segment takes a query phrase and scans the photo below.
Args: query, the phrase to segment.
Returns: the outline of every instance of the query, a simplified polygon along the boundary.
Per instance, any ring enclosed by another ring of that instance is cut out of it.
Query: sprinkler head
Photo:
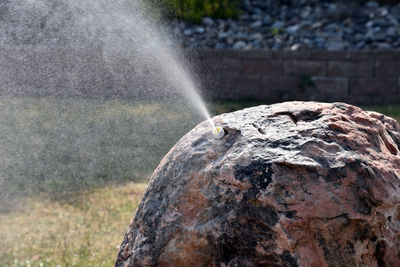
[[[218,126],[216,126],[213,130],[213,134],[214,138],[219,139],[220,139],[225,136],[225,133],[222,127]]]

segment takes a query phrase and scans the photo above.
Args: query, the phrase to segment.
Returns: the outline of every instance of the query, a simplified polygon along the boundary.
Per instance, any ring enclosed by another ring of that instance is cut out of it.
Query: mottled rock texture
[[[213,139],[207,122],[200,124],[180,140],[164,158],[154,173],[147,191],[125,236],[115,266],[400,266],[400,126],[395,120],[373,112],[365,112],[356,107],[341,103],[327,104],[312,102],[288,102],[269,106],[261,106],[215,117],[214,121],[223,126],[227,134],[222,140]]]

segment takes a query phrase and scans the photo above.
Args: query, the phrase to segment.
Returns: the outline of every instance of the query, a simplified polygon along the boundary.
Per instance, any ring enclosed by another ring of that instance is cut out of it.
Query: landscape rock
[[[398,31],[395,27],[391,27],[387,29],[386,34],[389,37],[393,38],[397,38],[398,36]]]
[[[122,242],[115,266],[400,266],[400,126],[395,120],[375,112],[365,112],[356,107],[341,103],[328,104],[312,102],[288,102],[267,106],[260,106],[218,116],[212,119],[225,130],[226,134],[222,139],[213,139],[208,122],[201,123],[181,139],[164,158],[152,176],[149,186]]]
[[[271,27],[274,28],[279,28],[277,29],[282,28],[285,26],[285,23],[282,21],[276,21],[276,23],[275,21]]]
[[[250,28],[258,28],[262,26],[262,21],[258,20],[256,20],[256,21],[250,24]]]
[[[212,18],[208,17],[204,17],[203,19],[202,17],[202,23],[207,26],[210,27],[214,25],[214,20]]]
[[[293,25],[286,28],[286,32],[291,35],[292,35],[296,34],[301,27],[301,25],[297,24],[295,25]]]
[[[355,1],[337,1],[337,2],[317,0],[309,1],[298,0],[284,1],[242,0],[239,6],[240,14],[238,18],[222,20],[217,21],[223,22],[225,27],[235,25],[231,33],[234,39],[244,33],[263,34],[264,39],[258,42],[237,46],[234,41],[227,45],[225,39],[216,39],[214,43],[203,41],[212,37],[212,30],[226,31],[218,28],[218,24],[214,24],[207,18],[201,23],[209,28],[201,34],[196,36],[194,43],[201,48],[216,48],[221,47],[233,49],[276,49],[291,50],[295,44],[303,49],[334,50],[377,49],[382,48],[400,49],[396,30],[399,24],[400,16],[400,5],[393,1],[382,4],[377,2]],[[334,43],[328,42],[315,42],[329,36],[336,36]],[[179,24],[179,20],[172,21],[172,27]],[[185,34],[173,36],[185,39]],[[279,35],[279,39],[274,38],[270,35]],[[388,42],[384,45],[380,45],[381,42]],[[186,44],[190,46],[190,42],[182,43]]]
[[[243,41],[239,41],[235,43],[233,47],[235,49],[242,49],[246,47],[246,43]]]
[[[176,42],[185,48],[226,49],[259,49],[272,50],[276,49],[289,50],[295,45],[302,49],[334,50],[377,49],[381,47],[395,49],[400,49],[399,35],[400,4],[395,1],[370,2],[362,1],[332,1],[314,0],[310,1],[298,0],[285,1],[241,0],[238,6],[238,16],[226,19],[205,17],[196,26],[193,22],[167,16],[164,21],[165,30],[172,43]],[[70,5],[65,1],[42,0],[40,5],[47,8],[31,8],[32,3],[24,1],[20,6],[10,1],[0,1],[0,46],[32,46],[103,47],[104,41],[106,24],[100,25],[102,21],[95,25],[86,26],[86,18],[82,18],[76,10],[70,10]],[[253,42],[239,38],[244,34],[249,35],[262,34],[263,39]],[[316,42],[328,36],[335,36],[334,45],[329,42]],[[238,40],[246,41],[246,45],[235,45]],[[222,34],[229,32],[229,38]],[[131,30],[130,26],[126,25],[126,30]],[[381,46],[382,41],[387,44]]]

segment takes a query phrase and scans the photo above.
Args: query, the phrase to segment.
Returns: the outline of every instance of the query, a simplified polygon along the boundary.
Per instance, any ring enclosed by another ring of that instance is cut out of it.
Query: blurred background
[[[382,113],[400,120],[400,1],[380,1],[256,0],[143,0],[84,0],[80,1],[58,0],[2,0],[0,4],[0,266],[113,266],[124,233],[142,196],[152,172],[169,149],[187,132],[206,118],[200,111],[203,104],[192,100],[196,90],[202,96],[211,116],[256,105],[293,101],[345,102]]]

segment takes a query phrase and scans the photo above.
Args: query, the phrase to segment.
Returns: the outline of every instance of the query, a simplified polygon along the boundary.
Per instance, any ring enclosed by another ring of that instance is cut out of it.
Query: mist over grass
[[[45,193],[56,199],[62,199],[85,188],[127,181],[146,181],[163,156],[185,132],[209,116],[197,89],[199,82],[194,79],[188,63],[162,23],[162,12],[158,9],[147,6],[140,0],[81,0],[11,0],[0,3],[0,45],[13,48],[23,47],[20,53],[5,57],[5,61],[10,60],[12,67],[4,71],[8,86],[1,87],[0,112],[0,210],[8,210],[21,197]],[[83,52],[80,57],[74,57],[68,52],[76,49]],[[51,56],[41,56],[41,48]],[[67,53],[66,57],[57,57],[56,53]],[[52,50],[48,47],[55,47],[55,56],[51,57]],[[90,54],[90,48],[99,53]],[[59,50],[62,46],[73,49]]]
[[[0,207],[6,207],[6,202],[11,202],[19,197],[45,192],[57,199],[65,198],[70,194],[89,187],[128,181],[146,181],[163,156],[183,135],[202,119],[186,109],[184,104],[175,103],[143,102],[138,103],[112,100],[63,99],[45,98],[2,98],[0,102],[0,164]]]

